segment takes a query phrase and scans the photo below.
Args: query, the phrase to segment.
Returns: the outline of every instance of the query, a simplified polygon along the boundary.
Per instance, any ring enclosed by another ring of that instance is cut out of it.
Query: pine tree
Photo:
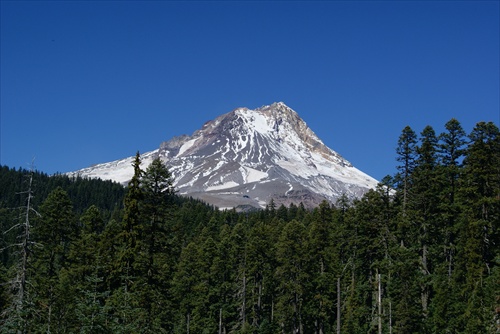
[[[323,201],[315,212],[312,223],[308,227],[309,231],[308,242],[308,270],[311,276],[308,288],[307,312],[311,324],[309,324],[314,333],[322,334],[329,331],[333,314],[332,310],[335,302],[333,287],[331,283],[336,279],[334,272],[340,259],[334,255],[338,255],[333,247],[331,234],[333,229],[332,222],[333,214],[329,202]]]
[[[218,313],[218,333],[225,333],[232,328],[235,328],[240,325],[239,316],[241,308],[235,297],[237,294],[236,287],[238,282],[237,275],[237,267],[233,252],[234,247],[232,230],[229,225],[225,224],[220,229],[217,245],[216,255],[210,268],[214,283],[213,292],[215,296],[215,303],[211,306],[212,312]]]
[[[412,130],[410,126],[406,126],[403,130],[399,138],[396,152],[397,154],[397,161],[401,163],[401,164],[397,166],[398,171],[397,179],[400,183],[399,187],[403,194],[403,212],[405,211],[408,198],[408,194],[411,187],[411,175],[415,167],[417,138],[416,133]]]
[[[200,262],[201,258],[200,240],[195,240],[187,244],[182,250],[179,261],[176,268],[172,282],[172,292],[176,300],[178,308],[175,327],[175,331],[181,333],[196,333],[200,328],[197,323],[197,318],[194,311],[199,308],[200,296],[203,292],[199,284],[203,273],[203,269]]]
[[[363,196],[361,200],[355,202],[356,235],[353,241],[356,249],[356,256],[352,260],[356,264],[357,288],[361,304],[358,308],[366,313],[361,321],[368,324],[367,330],[380,331],[384,328],[391,328],[391,320],[392,302],[399,299],[397,295],[393,293],[395,280],[391,279],[397,271],[393,257],[396,252],[395,248],[399,248],[393,226],[396,214],[387,191],[381,185],[375,190],[371,190]],[[368,317],[368,309],[376,310]]]
[[[443,236],[443,249],[449,277],[451,277],[453,268],[453,258],[455,251],[455,241],[457,233],[453,228],[456,223],[459,211],[459,207],[456,201],[457,185],[461,170],[461,161],[464,155],[465,133],[459,122],[455,119],[452,119],[445,124],[446,132],[442,133],[439,137],[441,143],[439,152],[441,159],[441,169],[444,179],[439,201],[443,219],[441,235]]]
[[[158,332],[160,328],[168,326],[167,322],[171,308],[168,302],[168,282],[171,278],[171,274],[174,263],[173,255],[170,250],[170,235],[172,217],[170,211],[171,197],[174,193],[172,175],[160,159],[156,157],[141,176],[141,219],[138,228],[140,237],[136,240],[138,253],[133,266],[136,277],[135,289],[141,297],[140,306],[144,309],[146,316],[145,322],[142,327],[144,332]]]
[[[415,167],[417,156],[417,138],[415,132],[408,126],[406,126],[399,137],[397,151],[397,160],[401,164],[397,166],[398,172],[395,178],[397,182],[397,193],[401,198],[401,213],[398,222],[398,230],[397,234],[401,245],[403,248],[414,236],[411,235],[411,222],[407,212],[408,203],[412,186],[412,175]]]
[[[305,291],[309,276],[306,270],[306,256],[307,242],[305,226],[301,223],[296,221],[291,221],[284,226],[276,246],[276,252],[278,264],[275,276],[279,283],[276,310],[278,320],[283,331],[304,334],[304,326],[303,311]]]
[[[72,296],[66,292],[66,286],[60,280],[60,272],[69,268],[68,258],[70,245],[77,235],[77,227],[73,211],[72,204],[66,191],[59,187],[50,193],[40,207],[41,216],[36,222],[34,230],[36,238],[42,246],[34,254],[36,259],[34,264],[36,274],[34,285],[36,292],[38,305],[43,305],[40,311],[42,324],[46,332],[57,331],[65,331],[68,324],[68,306],[68,302]]]
[[[252,291],[248,299],[248,305],[251,311],[251,323],[254,328],[259,328],[265,325],[271,328],[276,325],[273,318],[276,287],[276,281],[273,277],[276,265],[275,246],[278,233],[272,225],[266,222],[260,221],[251,227],[248,237],[247,250],[247,270],[249,279],[252,285],[248,290]]]
[[[133,263],[138,250],[137,247],[137,239],[141,237],[139,234],[142,220],[141,212],[142,208],[141,206],[144,196],[141,186],[141,179],[143,172],[140,167],[141,163],[141,160],[139,152],[137,152],[133,163],[134,173],[132,178],[128,185],[126,196],[124,202],[124,214],[122,231],[119,236],[122,240],[123,244],[122,254],[120,254],[120,263],[122,270],[133,274]],[[131,281],[127,283],[127,288],[130,288]]]
[[[433,298],[429,306],[430,311],[429,328],[430,332],[444,332],[453,327],[454,320],[460,315],[456,312],[456,307],[459,303],[458,292],[460,288],[454,286],[451,279],[454,271],[456,255],[456,248],[458,231],[457,224],[460,211],[460,203],[456,200],[459,181],[462,170],[461,164],[464,152],[465,138],[465,133],[457,119],[452,119],[445,124],[446,132],[440,133],[438,150],[439,164],[436,169],[437,179],[434,188],[435,193],[433,199],[438,204],[439,215],[437,219],[438,225],[435,231],[434,245],[436,254],[434,269],[433,290]]]
[[[109,295],[109,291],[101,288],[105,279],[99,275],[101,258],[98,257],[94,266],[94,270],[91,274],[84,277],[85,283],[78,291],[78,298],[75,307],[75,315],[77,319],[78,326],[77,327],[82,334],[109,333],[108,322],[108,313],[111,311],[109,306],[106,306],[105,301]]]
[[[408,201],[410,219],[415,226],[415,230],[414,234],[419,244],[415,245],[418,250],[420,261],[420,276],[422,315],[427,318],[429,301],[431,291],[431,275],[433,268],[433,260],[435,257],[431,254],[434,250],[429,246],[433,244],[438,240],[433,240],[437,234],[438,230],[438,220],[439,186],[441,182],[438,178],[437,168],[438,160],[437,154],[438,144],[438,140],[432,127],[426,126],[421,134],[420,144],[417,148],[417,155],[416,164],[411,177],[413,186],[410,193],[411,195]]]
[[[139,253],[139,247],[138,240],[142,237],[140,234],[141,225],[143,218],[142,214],[143,192],[141,188],[141,179],[142,175],[140,154],[137,151],[133,164],[134,174],[128,185],[126,195],[124,201],[124,213],[122,222],[119,233],[116,236],[116,243],[115,247],[117,257],[113,259],[114,268],[112,274],[110,285],[112,293],[107,302],[107,307],[109,306],[113,311],[114,318],[112,332],[131,332],[138,331],[145,317],[144,310],[140,308],[139,301],[139,295],[135,289],[134,285],[138,276],[135,267],[135,262],[136,258]]]
[[[107,288],[104,279],[105,272],[103,262],[105,258],[102,254],[103,250],[100,246],[102,235],[104,228],[104,222],[100,210],[94,205],[86,210],[80,217],[81,228],[81,232],[79,236],[72,244],[70,248],[69,255],[70,267],[60,279],[66,281],[69,287],[67,293],[72,293],[74,305],[74,330],[78,329],[84,333],[105,333],[107,330],[107,315],[110,310],[105,304],[110,292]]]
[[[464,173],[463,182],[459,191],[463,210],[461,215],[460,242],[458,251],[459,259],[457,264],[458,268],[455,278],[462,287],[463,299],[462,320],[466,327],[466,332],[486,332],[489,323],[494,317],[493,305],[489,305],[485,303],[487,293],[483,282],[491,274],[491,270],[495,263],[495,258],[499,253],[499,246],[500,196],[500,133],[498,128],[492,123],[479,122],[469,136],[471,142],[466,151],[464,162]]]

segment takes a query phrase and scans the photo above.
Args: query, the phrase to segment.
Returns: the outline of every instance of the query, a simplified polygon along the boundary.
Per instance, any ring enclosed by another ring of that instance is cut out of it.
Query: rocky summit
[[[333,203],[344,194],[351,198],[358,198],[370,189],[376,187],[378,181],[359,170],[333,150],[327,147],[302,120],[297,113],[282,102],[278,102],[252,110],[247,108],[238,108],[206,123],[191,135],[181,135],[162,143],[158,149],[141,155],[144,170],[155,157],[160,157],[174,176],[174,184],[179,194],[201,199],[220,208],[235,208],[244,209],[265,207],[272,198],[276,205],[302,202],[307,207],[315,206],[325,199]],[[129,181],[133,174],[132,162],[135,157],[129,157],[121,160],[100,164],[74,172],[70,174],[94,178],[109,179],[125,184]]]

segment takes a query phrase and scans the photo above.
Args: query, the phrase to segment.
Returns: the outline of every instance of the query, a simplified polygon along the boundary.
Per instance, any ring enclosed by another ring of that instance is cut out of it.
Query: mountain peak
[[[259,108],[255,109],[257,111],[266,111],[273,110],[282,113],[296,113],[293,109],[288,106],[283,102],[275,102],[269,105],[265,105]]]
[[[377,181],[353,167],[350,163],[324,144],[305,123],[295,111],[282,102],[276,102],[256,109],[238,108],[207,122],[190,136],[179,136],[161,144],[158,150],[142,154],[143,169],[156,157],[160,157],[171,171],[175,180],[175,185],[179,193],[199,198],[219,207],[233,207],[242,206],[264,207],[272,198],[276,203],[297,204],[301,202],[310,207],[318,204],[325,199],[334,202],[340,196],[345,194],[350,197],[358,197],[368,190],[376,186]],[[133,173],[129,160],[133,157],[122,160],[99,165],[76,172],[82,176],[99,177],[127,183]]]
[[[292,109],[288,107],[285,103],[280,101],[281,102],[275,102],[268,106],[268,107],[280,109],[284,110],[285,109],[292,110]]]

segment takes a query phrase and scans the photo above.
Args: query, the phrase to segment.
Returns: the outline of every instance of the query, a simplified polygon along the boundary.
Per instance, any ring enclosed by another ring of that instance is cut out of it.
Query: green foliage
[[[28,217],[33,226],[26,272],[29,282],[22,312],[15,313],[16,290],[9,287],[18,275],[22,257],[17,246],[23,235],[18,214],[25,205],[23,198],[11,194],[24,190],[27,172],[0,167],[0,221],[1,233],[0,292],[0,332],[7,333],[291,333],[494,333],[498,331],[500,300],[500,230],[500,147],[499,130],[493,123],[479,122],[466,140],[461,124],[452,119],[446,124],[444,133],[437,136],[429,125],[418,136],[409,126],[403,129],[396,152],[398,164],[396,175],[386,177],[380,185],[355,201],[342,195],[335,205],[325,201],[311,211],[302,205],[278,206],[272,200],[264,210],[245,213],[229,210],[221,211],[198,200],[177,196],[174,192],[172,174],[159,158],[142,170],[139,153],[133,163],[134,176],[126,189],[109,182],[32,173],[35,197],[32,209],[41,215]]]

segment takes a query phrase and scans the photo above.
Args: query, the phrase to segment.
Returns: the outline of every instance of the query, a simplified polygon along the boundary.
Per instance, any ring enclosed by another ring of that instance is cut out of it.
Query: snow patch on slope
[[[268,173],[264,172],[245,166],[242,167],[243,171],[244,179],[245,183],[251,183],[259,181],[268,177]]]
[[[251,198],[257,206],[263,207],[274,196],[297,198],[308,201],[312,195],[315,204],[319,197],[326,198],[332,201],[345,193],[350,197],[358,197],[368,189],[373,188],[377,185],[377,181],[354,167],[337,153],[326,146],[294,111],[282,103],[275,103],[254,110],[239,108],[204,124],[201,129],[194,132],[192,136],[183,135],[161,144],[159,149],[143,154],[141,167],[145,169],[155,157],[160,157],[166,164],[174,177],[174,185],[181,194],[195,194],[203,198],[209,191],[211,200],[220,195],[218,205],[225,206],[224,199],[234,203],[236,198]],[[134,157],[102,164],[75,172],[83,176],[114,180],[124,184],[128,182],[133,174],[132,164]]]
[[[235,187],[239,185],[239,184],[233,181],[230,181],[223,184],[214,186],[210,186],[206,188],[206,191],[211,191],[227,189]]]
[[[180,156],[190,148],[194,145],[197,139],[197,138],[193,139],[192,139],[183,144],[179,150],[177,156]]]

